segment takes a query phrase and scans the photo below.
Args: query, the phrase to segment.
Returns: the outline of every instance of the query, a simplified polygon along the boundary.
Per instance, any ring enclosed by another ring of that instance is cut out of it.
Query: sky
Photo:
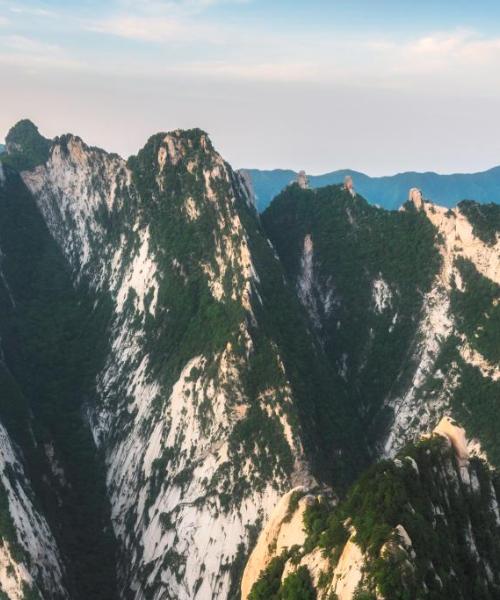
[[[209,133],[215,146],[234,167],[290,168],[316,174],[340,168],[353,168],[375,176],[410,170],[448,172],[474,172],[500,164],[500,2],[496,0],[304,0],[54,0],[50,1],[0,0],[0,140],[18,119],[29,117],[48,138],[68,132],[80,135],[86,142],[126,156],[136,153],[153,133],[181,128],[200,127]]]

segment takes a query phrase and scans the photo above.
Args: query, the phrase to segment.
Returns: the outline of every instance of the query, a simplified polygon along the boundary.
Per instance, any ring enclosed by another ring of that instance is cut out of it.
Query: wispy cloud
[[[18,6],[20,5],[8,7],[11,13],[39,17],[53,18],[57,16],[57,13],[51,10],[34,7],[26,6]]]
[[[407,47],[412,56],[432,60],[433,64],[446,65],[452,62],[459,62],[466,63],[470,61],[479,62],[488,62],[493,59],[498,59],[500,50],[500,38],[485,38],[472,31],[461,30],[453,32],[437,33],[419,38]]]
[[[11,49],[29,53],[48,54],[57,54],[62,52],[62,48],[54,44],[47,43],[36,39],[18,35],[9,35],[0,38],[0,42],[4,46]]]
[[[137,12],[150,13],[165,13],[188,14],[199,13],[219,5],[238,5],[249,4],[254,0],[118,0],[118,4],[125,7],[130,8]]]
[[[20,35],[9,35],[5,36],[0,36],[0,63],[25,67],[49,67],[69,69],[82,68],[82,63],[70,57],[62,47],[33,38]]]
[[[117,9],[107,16],[98,18],[83,25],[87,30],[138,41],[157,43],[200,41],[219,45],[227,41],[231,30],[226,24],[214,18],[210,10],[218,5],[231,4],[247,4],[253,0],[119,0]],[[240,39],[245,37],[245,27],[240,27]]]
[[[164,18],[141,16],[128,16],[124,15],[109,18],[86,25],[87,30],[134,40],[159,43],[177,41],[191,42],[196,39],[209,39],[213,34],[213,29],[203,25],[182,21],[176,18]]]

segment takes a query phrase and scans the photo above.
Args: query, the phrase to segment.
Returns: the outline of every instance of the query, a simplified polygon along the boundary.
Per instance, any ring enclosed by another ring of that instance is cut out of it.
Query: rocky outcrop
[[[307,189],[309,186],[308,178],[306,172],[302,170],[297,175],[296,181],[300,188],[303,189]]]
[[[437,372],[434,366],[444,344],[453,334],[460,339],[458,350],[465,363],[479,369],[484,377],[497,380],[498,365],[492,364],[473,348],[465,336],[459,332],[451,303],[451,295],[455,287],[463,290],[462,277],[457,264],[458,259],[467,259],[479,273],[498,285],[500,276],[500,241],[490,245],[474,234],[473,226],[459,208],[447,209],[423,200],[419,190],[413,188],[410,192],[410,201],[420,210],[439,232],[438,248],[442,259],[440,270],[425,298],[412,360],[417,366],[410,385],[402,396],[388,399],[388,404],[394,409],[395,419],[385,444],[385,452],[389,454],[396,452],[407,440],[420,435],[428,428],[437,424],[443,414],[450,409],[450,399],[460,379],[460,370],[457,364],[446,373]],[[430,400],[422,401],[422,391],[428,381],[436,377],[441,380],[440,391]],[[416,412],[420,418],[415,419]]]
[[[17,168],[18,193],[37,203],[20,229],[31,233],[36,220],[45,242],[25,252],[16,235],[9,236],[17,263],[0,251],[0,332],[14,364],[21,339],[38,359],[27,363],[46,368],[63,387],[50,380],[40,410],[55,418],[27,435],[37,447],[25,465],[22,451],[0,427],[5,468],[2,483],[13,536],[1,547],[2,588],[15,598],[31,587],[45,597],[64,597],[71,559],[50,530],[57,518],[44,516],[37,502],[38,489],[50,490],[55,515],[63,515],[74,484],[58,449],[58,438],[67,441],[66,417],[73,419],[67,431],[79,431],[78,444],[88,435],[85,458],[102,457],[112,526],[118,543],[118,595],[126,598],[229,599],[241,592],[244,599],[276,558],[283,587],[299,581],[321,593],[349,600],[360,590],[388,598],[399,596],[382,588],[389,584],[420,592],[446,585],[455,591],[452,572],[471,572],[488,586],[498,586],[493,537],[499,520],[495,478],[479,458],[485,456],[478,441],[469,442],[453,419],[478,409],[454,401],[468,369],[492,386],[500,379],[494,344],[480,344],[489,320],[494,324],[500,256],[498,239],[483,222],[474,224],[463,207],[447,211],[424,200],[418,190],[412,190],[404,211],[389,213],[370,206],[354,192],[352,183],[311,191],[304,172],[259,221],[248,182],[225,162],[200,129],[157,134],[129,161],[91,147],[72,134],[46,141],[33,126],[25,125],[30,136],[13,138],[8,161],[0,164],[0,192]],[[395,459],[375,465],[339,505],[313,490],[325,482],[346,490],[364,465],[381,455]],[[482,322],[464,323],[463,306],[478,285]],[[46,298],[60,298],[61,322],[39,317]],[[9,324],[18,309],[20,291],[33,301],[20,307],[29,317],[14,334]],[[65,350],[81,344],[82,379],[74,363],[60,367]],[[43,300],[27,284],[40,275],[54,283]],[[111,528],[102,504],[95,538],[104,541]],[[450,540],[449,553],[436,550],[434,531],[444,527]],[[496,430],[471,417],[473,435],[486,431],[489,451]],[[48,262],[27,271],[37,253],[54,258],[58,269],[45,271]],[[42,464],[39,489],[30,485],[28,465]],[[29,206],[10,202],[10,225]],[[403,451],[405,443],[435,429],[436,435]],[[484,532],[475,509],[480,503],[490,528]],[[3,219],[0,243],[9,232],[9,222]],[[29,433],[33,417],[28,409],[24,424]],[[56,402],[65,393],[73,405]],[[475,560],[457,551],[465,545]],[[455,528],[457,510],[465,527]]]
[[[349,175],[344,178],[343,190],[344,189],[353,197],[357,196],[354,188],[354,183],[352,177]]]
[[[273,557],[278,556],[285,550],[304,543],[305,535],[302,522],[304,511],[314,497],[306,494],[305,488],[297,487],[286,493],[279,501],[259,536],[257,543],[249,557],[242,577],[241,592],[242,600],[246,600],[253,585],[257,580],[261,572],[266,568]]]
[[[307,570],[314,592],[318,598],[338,598],[342,600],[354,600],[360,593],[387,600],[400,597],[404,590],[411,597],[446,590],[464,600],[480,579],[482,588],[493,594],[499,584],[496,553],[489,544],[498,545],[496,534],[500,525],[496,477],[484,463],[479,461],[466,437],[465,430],[446,416],[433,431],[414,447],[403,450],[393,462],[382,463],[369,470],[339,505],[329,505],[320,497],[311,496],[304,512],[295,504],[295,512],[288,515],[289,528],[295,522],[295,531],[287,529],[287,538],[296,545],[291,550],[284,545],[276,546],[277,532],[291,494],[283,498],[257,544],[256,556],[266,559],[247,565],[247,571],[251,576],[255,598],[264,598],[262,584],[266,576],[265,567],[278,558],[283,562],[280,590],[284,590],[288,578],[302,569]],[[473,570],[474,576],[465,575],[458,583],[455,575],[459,564]],[[261,568],[260,577],[256,578],[257,566]],[[299,515],[303,523],[296,523]],[[442,545],[443,536],[448,544]]]
[[[0,424],[0,463],[2,468],[0,475],[0,508],[2,523],[0,532],[2,543],[0,547],[0,590],[11,600],[24,600],[29,593],[38,594],[43,598],[68,598],[64,578],[64,566],[56,540],[44,516],[36,505],[34,494],[23,467],[23,457],[19,455],[4,426]]]
[[[417,188],[411,188],[409,192],[409,202],[413,203],[413,204],[417,210],[418,210],[422,209],[424,205],[423,196],[421,190]]]
[[[72,266],[75,283],[89,282],[100,303],[111,301],[110,348],[103,370],[96,377],[96,399],[86,407],[95,440],[105,457],[113,526],[120,545],[119,581],[122,595],[130,588],[133,597],[161,598],[166,593],[178,599],[228,597],[239,575],[232,567],[248,549],[251,531],[266,519],[284,489],[311,479],[300,439],[291,386],[276,343],[259,337],[258,314],[263,310],[258,269],[251,251],[248,227],[258,228],[249,190],[242,179],[219,157],[204,132],[175,132],[154,136],[140,154],[126,163],[118,157],[86,146],[78,137],[64,136],[53,143],[48,163],[22,173],[52,233]],[[268,344],[270,364],[275,364],[272,381],[261,380],[254,393],[243,384],[252,368],[255,343]],[[186,319],[214,329],[214,338],[175,329]],[[266,260],[277,261],[265,243]],[[187,291],[196,288],[194,305]],[[161,343],[167,350],[158,354]]]

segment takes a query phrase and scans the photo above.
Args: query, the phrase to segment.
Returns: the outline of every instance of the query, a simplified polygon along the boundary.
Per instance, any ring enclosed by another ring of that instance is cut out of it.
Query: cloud
[[[13,6],[8,9],[13,13],[38,17],[42,17],[53,18],[57,16],[57,13],[46,9],[30,7],[26,6]]]
[[[67,55],[64,49],[57,45],[44,42],[34,38],[18,35],[9,35],[7,36],[0,36],[0,62],[3,64],[25,67],[53,67],[69,69],[67,68],[82,68],[83,64]]]
[[[220,31],[217,27],[197,23],[193,21],[176,18],[120,15],[86,25],[86,30],[137,41],[157,43],[180,42],[189,43],[195,41],[202,41],[210,43],[219,43],[220,38]]]
[[[48,53],[53,54],[62,52],[62,48],[54,44],[51,44],[34,39],[19,35],[11,35],[0,38],[0,42],[4,46],[11,49],[29,53],[46,54]]]
[[[485,38],[472,31],[459,31],[448,33],[437,33],[419,38],[408,46],[407,50],[411,57],[432,61],[431,64],[447,66],[453,63],[459,63],[466,64],[472,62],[486,63],[500,58],[500,38]]]
[[[120,0],[119,4],[129,7],[132,6],[137,11],[150,12],[170,12],[175,11],[184,13],[200,12],[217,5],[236,5],[249,4],[253,0]]]
[[[0,27],[5,26],[9,24],[9,20],[6,17],[0,16]]]
[[[118,0],[118,11],[106,18],[98,19],[84,27],[89,30],[96,32],[134,40],[157,43],[162,43],[174,41],[182,41],[186,42],[196,40],[219,44],[226,35],[229,29],[222,23],[205,19],[200,15],[219,5],[237,5],[248,4],[254,0]]]

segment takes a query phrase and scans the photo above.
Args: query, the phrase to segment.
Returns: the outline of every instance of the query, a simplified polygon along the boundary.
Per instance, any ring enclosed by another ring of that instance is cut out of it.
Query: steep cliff
[[[299,518],[303,523],[287,534],[291,544],[272,547],[271,555],[260,561],[261,574],[255,578],[255,564],[242,590],[242,598],[252,600],[300,598],[304,599],[369,600],[474,598],[480,600],[497,598],[500,590],[500,548],[498,537],[500,525],[498,471],[493,471],[480,459],[470,455],[464,430],[449,419],[443,419],[431,437],[403,449],[393,461],[383,461],[371,468],[356,484],[343,501],[335,505],[320,496],[308,500],[305,510],[287,497],[289,522]]]
[[[258,529],[284,491],[298,484],[311,485],[314,473],[328,473],[328,478],[347,479],[350,465],[364,462],[363,438],[349,460],[339,460],[357,423],[336,374],[329,372],[322,350],[308,330],[298,302],[287,289],[280,264],[261,230],[246,184],[220,157],[203,131],[157,133],[138,154],[127,161],[86,145],[77,136],[65,135],[50,142],[47,160],[33,162],[20,172],[68,266],[74,287],[92,299],[91,324],[102,322],[104,343],[101,366],[96,365],[93,388],[81,406],[105,465],[111,519],[119,550],[117,574],[119,594],[133,597],[222,598],[237,594],[244,557]],[[14,148],[17,164],[24,164],[21,142]]]
[[[16,561],[25,567],[13,573],[4,556],[2,587],[9,597],[29,597],[29,588],[46,598],[75,597],[113,598],[114,561],[104,486],[90,432],[83,426],[80,411],[81,404],[89,390],[88,379],[93,373],[91,353],[98,354],[99,344],[87,329],[91,308],[84,297],[73,288],[66,264],[47,228],[29,192],[16,172],[5,166],[0,168],[0,414],[2,437],[2,514],[4,549]],[[18,586],[14,592],[14,580]]]
[[[286,269],[288,278],[309,316],[310,322],[330,361],[331,366],[345,381],[347,395],[356,406],[364,423],[374,454],[392,455],[407,442],[432,429],[444,414],[454,414],[464,422],[472,435],[481,438],[492,459],[498,460],[497,418],[492,418],[494,399],[498,394],[498,320],[500,247],[498,225],[499,206],[463,203],[454,209],[446,209],[423,200],[418,190],[411,190],[411,199],[401,211],[390,212],[370,206],[360,196],[352,197],[347,190],[334,186],[317,190],[303,190],[294,184],[277,197],[263,216],[263,223]]]
[[[458,504],[441,509],[459,511],[469,520],[483,571],[454,550],[462,538],[454,524],[437,532],[454,541],[444,569],[437,572],[445,590],[455,590],[450,572],[468,568],[491,598],[497,584],[496,547],[478,524],[474,498],[486,506],[481,482],[497,479],[473,454],[498,464],[499,316],[498,208],[467,202],[450,211],[424,201],[416,189],[402,211],[388,212],[369,205],[354,191],[353,182],[314,191],[293,183],[259,219],[247,181],[229,167],[201,129],[154,134],[139,153],[126,161],[68,134],[48,141],[30,121],[22,121],[9,132],[0,162],[0,420],[2,480],[0,584],[9,597],[75,598],[202,599],[270,598],[270,590],[284,598],[313,598],[320,589],[347,600],[361,584],[367,590],[434,590],[434,577],[426,564],[434,561],[442,548],[427,529],[428,563],[417,528],[401,503],[412,491],[420,500],[414,511],[429,516],[428,495],[442,503],[442,489],[460,489]],[[398,580],[387,565],[404,550],[410,556],[409,538],[416,554],[413,577]],[[460,454],[458,468],[450,450],[435,439],[401,450],[441,423],[439,430]],[[366,504],[387,478],[392,485],[382,490],[394,512]],[[475,440],[466,447],[451,420],[441,421],[443,415],[461,421]],[[397,460],[381,462],[358,481],[359,474],[372,462],[399,454]],[[416,480],[413,461],[434,474]],[[467,578],[457,584],[462,593],[471,592]]]

